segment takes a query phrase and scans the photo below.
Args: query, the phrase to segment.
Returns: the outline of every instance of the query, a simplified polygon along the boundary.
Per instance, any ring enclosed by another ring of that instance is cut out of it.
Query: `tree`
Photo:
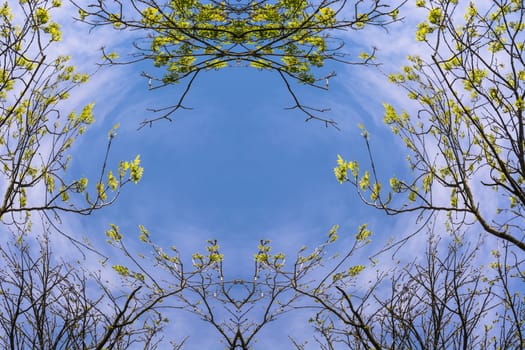
[[[87,178],[71,180],[67,173],[70,157],[68,153],[75,140],[81,136],[94,119],[93,104],[86,105],[80,113],[73,111],[64,115],[64,105],[71,92],[89,79],[89,75],[77,72],[66,56],[53,57],[52,48],[61,38],[60,25],[51,19],[51,13],[62,4],[59,0],[22,0],[10,5],[9,1],[0,5],[0,144],[0,172],[2,180],[0,211],[3,238],[0,252],[0,347],[8,349],[86,349],[123,348],[140,341],[149,349],[155,348],[155,336],[163,323],[152,307],[158,303],[140,294],[140,288],[131,288],[126,291],[114,291],[101,281],[100,277],[64,261],[56,261],[52,255],[49,240],[53,234],[62,233],[78,248],[95,249],[59,228],[59,216],[64,213],[89,214],[114,202],[125,184],[140,181],[143,170],[138,156],[130,162],[121,161],[115,175],[107,169],[109,152],[114,135],[114,129],[110,133],[98,181],[91,191]],[[41,224],[40,236],[35,224]],[[140,321],[142,327],[134,327]]]
[[[152,254],[139,254],[139,258],[127,247],[125,239],[117,226],[113,225],[107,232],[110,243],[121,251],[128,259],[129,265],[113,265],[113,269],[129,284],[138,285],[148,290],[155,299],[162,300],[162,310],[182,310],[196,315],[215,330],[226,349],[252,349],[260,331],[280,315],[293,309],[300,296],[294,292],[288,277],[277,273],[275,269],[284,266],[284,254],[280,253],[274,255],[270,254],[271,248],[268,241],[262,241],[255,256],[252,275],[249,279],[228,279],[223,269],[223,258],[217,241],[207,241],[206,254],[196,253],[192,255],[191,266],[187,267],[182,256],[176,247],[171,247],[168,252],[153,242],[148,231],[140,225],[140,239]]]
[[[524,347],[523,328],[523,260],[519,253],[525,249],[523,232],[525,176],[523,108],[525,68],[523,57],[525,25],[523,21],[525,13],[521,1],[497,1],[481,4],[469,3],[463,12],[457,0],[417,1],[417,5],[426,10],[427,19],[418,25],[416,39],[425,43],[430,52],[428,57],[409,57],[410,64],[401,72],[388,76],[392,82],[405,89],[418,106],[417,117],[405,111],[399,113],[391,104],[385,104],[385,121],[402,140],[409,152],[408,163],[413,175],[412,179],[391,178],[388,193],[383,189],[379,164],[372,151],[369,132],[362,130],[371,162],[371,171],[360,172],[359,162],[339,158],[335,173],[338,181],[352,183],[364,202],[392,214],[411,213],[424,217],[425,228],[444,227],[430,236],[424,262],[411,263],[402,269],[395,269],[382,280],[390,284],[390,296],[385,295],[380,283],[363,292],[339,288],[330,295],[317,297],[328,306],[318,314],[317,330],[324,336],[326,349],[342,343],[351,348],[511,348],[520,349]],[[484,236],[480,231],[493,236],[498,244],[492,252],[494,261],[483,268],[476,268],[477,251],[485,246],[478,239]],[[443,250],[438,243],[448,237],[454,238]],[[440,220],[439,212],[447,213],[444,226]]]
[[[294,105],[290,108],[296,108],[307,114],[307,120],[314,119],[321,120],[327,125],[336,125],[335,121],[319,115],[327,110],[302,105],[290,84],[290,80],[322,89],[328,89],[328,80],[336,74],[332,72],[319,76],[315,71],[329,61],[358,64],[367,64],[373,62],[375,49],[368,53],[362,53],[358,57],[346,58],[350,55],[343,51],[344,41],[332,35],[336,30],[359,30],[366,26],[385,26],[398,20],[399,9],[404,2],[392,4],[376,0],[360,0],[355,2],[350,10],[346,1],[326,0],[315,2],[300,0],[288,0],[248,2],[226,1],[219,2],[136,0],[125,2],[118,0],[98,0],[88,5],[78,3],[79,19],[94,27],[109,25],[118,30],[138,31],[141,35],[134,43],[132,56],[118,61],[118,54],[103,52],[109,64],[121,64],[152,61],[157,70],[153,73],[143,72],[144,76],[149,80],[150,89],[156,89],[182,82],[186,84],[182,94],[176,104],[152,110],[161,113],[159,117],[144,121],[143,125],[151,125],[152,121],[169,118],[177,109],[184,108],[184,99],[197,76],[200,72],[244,64],[257,69],[274,71],[278,73],[292,97]]]
[[[76,265],[57,259],[51,250],[50,238],[46,233],[39,237],[32,236],[21,239],[13,234],[12,241],[0,247],[0,341],[2,348],[11,349],[126,349],[135,344],[142,344],[142,349],[156,349],[159,341],[158,336],[165,322],[160,313],[155,310],[158,300],[152,299],[142,293],[140,286],[123,286],[119,290],[103,281],[100,274],[84,270],[78,261]]]
[[[406,180],[391,177],[389,194],[384,193],[374,158],[371,152],[372,170],[360,174],[358,162],[348,162],[340,158],[335,173],[340,182],[348,181],[353,184],[366,202],[391,214],[410,212],[428,213],[447,212],[451,226],[476,223],[486,232],[508,242],[523,251],[525,247],[523,224],[525,205],[525,123],[524,119],[525,75],[524,47],[525,43],[525,10],[521,1],[501,0],[482,5],[472,2],[466,7],[464,16],[459,15],[458,1],[417,1],[417,5],[427,10],[427,19],[418,25],[416,39],[424,42],[430,51],[429,57],[409,57],[410,64],[400,73],[390,75],[390,80],[408,91],[408,96],[420,105],[416,116],[411,116],[405,111],[398,113],[393,106],[385,103],[385,121],[404,142],[409,152],[408,162],[414,176]],[[449,200],[444,202],[440,193],[447,193]],[[365,131],[365,138],[370,151],[368,135]],[[408,196],[408,201],[399,197]]]
[[[94,190],[89,190],[87,177],[69,181],[66,173],[70,160],[69,152],[76,139],[80,137],[94,120],[92,103],[83,107],[80,113],[73,111],[65,115],[63,107],[72,90],[89,80],[89,74],[79,73],[68,63],[71,57],[63,56],[52,57],[50,50],[61,38],[60,25],[52,20],[50,13],[60,6],[60,1],[28,0],[19,2],[14,12],[7,2],[0,6],[0,58],[2,62],[0,72],[0,174],[5,185],[1,190],[0,218],[6,226],[14,225],[23,232],[31,213],[36,212],[46,215],[50,213],[70,212],[85,215],[114,202],[123,186],[131,182],[138,183],[143,172],[138,156],[130,162],[121,162],[115,174],[107,169],[107,162],[114,131],[111,131],[99,177]]]
[[[479,265],[479,251],[483,245],[482,239],[472,244],[468,243],[468,234],[459,232],[451,239],[440,237],[434,226],[429,228],[426,251],[423,259],[410,262],[405,265],[398,263],[389,270],[378,270],[377,278],[368,281],[368,287],[363,288],[364,280],[353,281],[346,276],[330,286],[298,287],[299,291],[316,301],[321,306],[311,321],[319,335],[318,344],[321,349],[491,349],[522,349],[525,345],[525,329],[522,321],[525,316],[525,297],[522,292],[523,278],[523,259],[511,253],[511,243],[505,242],[500,250],[493,250],[493,262],[488,266]],[[296,344],[296,349],[304,349],[300,344]],[[340,275],[332,274],[332,279]]]

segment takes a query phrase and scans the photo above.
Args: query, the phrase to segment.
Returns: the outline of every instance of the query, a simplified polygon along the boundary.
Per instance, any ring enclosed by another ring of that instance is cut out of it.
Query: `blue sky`
[[[224,249],[245,252],[243,259],[249,260],[260,239],[272,239],[278,249],[298,249],[301,245],[319,243],[334,223],[351,232],[361,223],[381,220],[383,214],[362,205],[350,186],[340,185],[333,175],[336,157],[340,153],[366,161],[364,146],[357,123],[375,126],[374,117],[361,102],[349,95],[342,97],[334,108],[334,116],[342,125],[341,132],[314,121],[305,123],[303,113],[282,109],[290,104],[290,97],[274,74],[247,69],[231,69],[202,76],[190,93],[187,104],[195,110],[176,112],[171,123],[160,121],[151,127],[136,131],[138,123],[145,117],[144,107],[167,102],[180,91],[176,88],[156,92],[158,97],[145,90],[145,82],[138,77],[138,92],[123,100],[124,112],[109,112],[99,129],[91,131],[104,144],[107,128],[119,121],[122,127],[114,144],[113,160],[128,159],[139,153],[146,171],[140,185],[126,188],[118,204],[97,214],[105,218],[100,222],[114,222],[127,231],[134,230],[138,224],[145,224],[155,237],[175,245],[196,244],[195,250],[207,239],[219,239]],[[374,148],[388,166],[396,159],[395,154],[382,152],[396,142],[385,127],[373,135]],[[330,93],[304,90],[303,99],[325,106],[331,106]],[[147,97],[137,106],[126,106],[127,102],[140,100],[140,96]],[[345,88],[334,79],[333,90]],[[396,161],[404,161],[401,151]],[[88,142],[84,145],[92,150],[93,144]],[[189,239],[187,230],[194,232]]]
[[[116,123],[120,124],[110,155],[108,167],[113,170],[120,160],[131,160],[139,153],[145,170],[139,185],[126,186],[116,203],[87,217],[63,214],[61,218],[63,232],[79,240],[86,238],[108,258],[107,269],[101,269],[99,254],[81,256],[68,239],[59,235],[52,236],[56,262],[80,260],[81,265],[90,271],[98,271],[116,293],[126,289],[110,265],[130,263],[107,244],[105,232],[111,224],[119,225],[132,254],[149,254],[138,241],[138,225],[143,225],[150,231],[152,240],[162,247],[177,246],[187,266],[191,265],[191,253],[205,250],[206,240],[217,239],[224,255],[224,272],[227,280],[252,278],[255,252],[260,239],[271,239],[274,252],[285,251],[289,267],[301,246],[314,247],[322,243],[331,227],[338,223],[340,238],[328,253],[346,253],[351,246],[358,226],[367,223],[373,232],[372,243],[359,251],[340,270],[362,263],[367,267],[355,281],[357,294],[377,279],[377,271],[385,271],[405,262],[423,258],[428,237],[422,232],[407,242],[393,257],[391,251],[378,257],[379,263],[373,267],[369,260],[391,239],[398,239],[421,227],[414,215],[388,217],[382,212],[364,205],[351,185],[338,183],[333,173],[338,153],[348,160],[358,159],[363,171],[370,165],[358,124],[364,124],[370,136],[370,143],[385,189],[391,174],[401,178],[409,174],[405,162],[406,148],[383,122],[383,101],[416,115],[418,108],[401,89],[388,82],[386,74],[400,70],[408,54],[428,55],[424,45],[415,42],[414,31],[421,14],[410,1],[403,9],[405,20],[390,27],[388,32],[379,28],[369,28],[356,32],[337,32],[345,41],[347,50],[354,54],[377,46],[378,68],[329,63],[319,74],[335,70],[338,75],[331,79],[328,92],[292,83],[297,95],[308,106],[332,109],[324,116],[337,120],[340,131],[316,121],[304,122],[306,116],[298,110],[285,110],[293,101],[277,73],[244,67],[236,67],[201,73],[186,98],[185,105],[194,109],[174,112],[172,122],[160,121],[139,130],[140,122],[155,116],[147,108],[159,108],[176,103],[184,88],[182,84],[151,91],[140,72],[152,70],[151,63],[101,68],[88,83],[76,90],[63,106],[63,116],[75,108],[78,112],[86,103],[95,102],[95,122],[71,150],[73,158],[67,176],[72,179],[87,176],[94,191],[108,140],[108,132]],[[106,28],[90,29],[71,19],[74,9],[64,0],[64,6],[53,14],[63,29],[63,40],[49,50],[48,57],[67,53],[80,71],[94,72],[101,57],[99,47],[115,50],[125,57],[135,34]],[[312,341],[312,328],[306,323],[312,310],[302,310],[281,316],[260,333],[255,348],[291,348],[287,335],[310,340],[308,349],[318,348]],[[172,323],[166,327],[166,340],[190,337],[186,348],[219,349],[218,334],[196,316],[186,313],[166,312]],[[477,181],[488,175],[481,172],[471,181],[485,212],[491,215],[504,198],[497,198]],[[501,243],[489,238],[480,249],[479,263],[492,261],[490,252]],[[449,192],[437,186],[432,193],[433,199],[450,202]],[[256,319],[261,316],[261,304],[257,304],[248,317]],[[444,234],[441,253],[448,254],[447,244],[453,238]],[[310,275],[314,280],[330,269],[328,265]],[[30,193],[37,201],[43,196],[40,186]],[[478,227],[472,224],[468,237],[478,238]],[[436,145],[431,142],[424,144],[430,155]],[[444,220],[435,217],[437,232]],[[223,310],[217,314],[227,320],[229,315]],[[154,267],[148,265],[149,273],[156,274]],[[43,155],[50,151],[42,147]],[[389,293],[385,288],[378,294]]]
[[[175,112],[172,123],[161,121],[137,131],[140,121],[152,116],[145,108],[166,106],[177,100],[182,90],[178,85],[160,90],[148,91],[146,78],[140,77],[141,70],[148,70],[148,64],[143,65],[104,68],[94,76],[91,83],[77,92],[78,104],[95,101],[96,122],[74,149],[72,168],[73,174],[94,176],[93,168],[101,164],[108,131],[116,122],[121,124],[111,153],[112,165],[140,154],[145,171],[142,181],[136,186],[127,186],[116,204],[86,218],[68,217],[67,224],[74,233],[87,237],[98,246],[104,246],[104,232],[111,223],[117,224],[125,235],[136,237],[139,223],[147,227],[156,243],[167,246],[176,245],[187,259],[196,251],[203,251],[207,239],[217,239],[225,256],[225,271],[227,278],[249,278],[252,272],[253,256],[260,239],[271,239],[275,251],[284,251],[292,256],[302,245],[315,246],[321,243],[332,226],[339,223],[342,238],[340,247],[343,251],[359,225],[367,222],[375,233],[374,240],[378,244],[356,257],[356,263],[364,261],[390,238],[404,233],[407,226],[405,219],[387,218],[380,212],[364,206],[349,185],[339,185],[333,174],[337,154],[366,163],[365,147],[357,123],[363,123],[370,131],[373,150],[384,168],[400,176],[405,170],[404,151],[398,141],[382,123],[382,100],[404,99],[377,69],[356,66],[331,65],[338,75],[330,81],[328,92],[294,85],[305,104],[333,109],[327,114],[337,120],[341,130],[328,128],[316,121],[304,122],[305,115],[295,110],[284,110],[293,102],[277,74],[248,68],[231,68],[201,74],[188,95],[186,105],[195,109]],[[68,23],[64,14],[65,24],[64,39],[59,51],[70,52],[80,67],[90,71],[99,57],[97,47],[115,45],[125,52],[126,34],[98,28],[89,34],[80,24]],[[397,26],[390,35],[376,28],[348,36],[348,48],[380,45],[379,60],[387,60],[383,69],[388,72],[399,64],[406,54],[413,36],[411,22]],[[288,333],[305,334],[305,316],[290,314],[275,323],[259,336],[259,348],[282,344]],[[196,330],[202,330],[203,324],[191,315],[181,320],[177,315],[171,328],[190,335],[187,349],[216,345],[216,337],[196,337]],[[395,226],[405,228],[395,232]],[[120,261],[115,255],[112,261]]]
[[[140,121],[152,115],[145,108],[167,105],[179,97],[181,86],[175,86],[151,92],[147,90],[147,81],[129,66],[124,81],[112,85],[124,85],[128,93],[116,99],[112,98],[112,87],[105,89],[100,103],[96,97],[99,122],[88,133],[78,151],[84,155],[76,163],[87,172],[98,154],[87,155],[81,147],[93,148],[90,137],[105,143],[107,130],[118,121],[121,125],[111,157],[117,160],[140,154],[145,168],[144,178],[136,188],[127,188],[120,203],[99,214],[114,220],[123,215],[123,227],[133,218],[132,228],[140,222],[147,226],[159,227],[160,231],[173,231],[175,226],[188,227],[204,232],[203,238],[219,238],[225,246],[233,242],[251,243],[254,247],[260,238],[271,238],[271,231],[281,231],[283,227],[292,226],[299,230],[325,232],[335,223],[355,225],[365,220],[357,218],[360,212],[369,212],[351,193],[351,187],[337,184],[332,171],[338,153],[361,158],[364,145],[357,126],[359,122],[374,128],[383,115],[380,100],[373,101],[367,96],[359,96],[359,90],[367,83],[351,76],[363,68],[340,67],[339,77],[332,79],[329,93],[297,86],[302,99],[317,106],[332,107],[331,115],[340,123],[342,131],[327,127],[316,121],[304,122],[305,116],[301,112],[284,110],[293,102],[276,74],[247,68],[235,68],[209,72],[200,76],[191,91],[186,102],[193,110],[175,112],[172,122],[161,121],[137,131]],[[382,125],[374,139],[374,147],[380,150],[388,147],[383,137],[388,137],[392,143],[398,142]],[[313,233],[289,232],[300,241],[312,239]],[[358,85],[358,90],[347,86],[349,80]],[[106,68],[97,75],[102,76],[114,68]],[[94,157],[88,163],[84,157]]]
[[[182,90],[178,85],[148,92],[147,81],[139,75],[148,65],[111,67],[101,69],[87,86],[78,90],[69,106],[78,109],[83,103],[95,101],[96,122],[74,148],[71,176],[97,176],[93,172],[102,161],[109,129],[117,122],[121,125],[111,153],[110,168],[115,167],[120,159],[129,160],[140,154],[145,171],[142,181],[136,186],[127,186],[116,204],[86,218],[66,217],[65,228],[78,237],[86,236],[97,245],[104,245],[104,232],[111,222],[121,227],[123,233],[133,238],[138,235],[137,225],[141,224],[149,229],[153,240],[160,245],[176,245],[187,259],[193,252],[204,250],[206,239],[217,239],[224,254],[227,278],[249,278],[257,245],[260,239],[271,239],[275,250],[292,254],[303,245],[314,246],[322,242],[332,225],[339,224],[342,238],[340,245],[342,251],[359,225],[367,222],[374,232],[374,245],[355,259],[363,261],[392,237],[400,237],[416,225],[413,217],[393,218],[363,205],[351,186],[338,184],[332,172],[338,153],[367,165],[365,146],[357,126],[360,122],[369,130],[372,148],[384,173],[401,176],[406,173],[404,148],[382,123],[383,101],[410,107],[404,96],[378,69],[355,66],[335,65],[328,67],[337,71],[337,76],[331,80],[329,92],[294,85],[305,104],[333,109],[328,115],[337,121],[341,129],[328,128],[316,121],[304,122],[305,115],[298,111],[284,110],[293,102],[277,74],[248,68],[230,68],[201,74],[189,93],[185,104],[195,109],[176,111],[171,122],[161,121],[137,131],[140,121],[152,116],[145,108],[169,105],[177,100]],[[58,47],[59,52],[70,53],[80,69],[92,71],[100,55],[97,49],[102,46],[116,47],[125,52],[129,35],[99,28],[90,33],[80,23],[71,23],[67,6],[60,15],[64,29],[64,40]],[[415,16],[391,28],[390,34],[375,28],[346,36],[348,48],[379,46],[378,59],[384,63],[382,70],[387,73],[399,68],[406,54],[422,49],[413,42]],[[289,315],[261,335],[260,348],[282,343],[287,331],[304,332],[304,316]],[[203,325],[193,317],[189,317],[190,322],[175,320],[175,329],[190,333],[189,349],[204,345],[210,340],[195,336],[195,330]],[[419,254],[424,239],[412,243],[413,253]],[[409,6],[405,9],[407,16],[414,16],[414,9]],[[109,248],[104,248],[107,254],[113,254]]]

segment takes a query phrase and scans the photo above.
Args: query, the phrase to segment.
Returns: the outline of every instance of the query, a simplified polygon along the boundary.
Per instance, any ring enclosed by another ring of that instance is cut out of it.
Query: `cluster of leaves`
[[[53,232],[66,235],[72,244],[93,250],[91,246],[80,242],[59,227],[60,213],[69,212],[86,215],[113,202],[117,197],[122,186],[129,182],[139,182],[143,171],[138,156],[130,162],[121,162],[115,175],[106,169],[110,147],[115,133],[111,131],[99,179],[93,190],[89,190],[88,178],[83,177],[72,180],[68,173],[72,146],[94,120],[94,103],[87,104],[78,111],[64,112],[72,91],[89,80],[90,75],[76,71],[69,56],[51,54],[54,46],[62,39],[60,25],[52,20],[52,13],[61,7],[61,0],[21,0],[0,3],[0,169],[0,219],[4,236],[11,230],[12,237],[3,237],[4,243],[0,249],[0,347],[14,349],[88,348],[92,349],[115,348],[126,348],[140,339],[148,349],[162,324],[158,313],[151,311],[151,300],[138,297],[138,288],[120,294],[108,288],[98,274],[90,274],[81,267],[51,257],[50,237]],[[40,218],[42,236],[38,236],[35,227]],[[133,326],[138,320],[143,321],[143,327]],[[36,218],[30,215],[35,212],[41,215]]]
[[[90,103],[83,107],[80,112],[73,111],[65,115],[62,110],[73,89],[87,82],[89,74],[79,73],[69,62],[70,56],[49,57],[48,48],[61,39],[60,26],[51,20],[50,13],[61,5],[60,1],[20,1],[17,9],[12,9],[7,1],[0,8],[0,102],[0,176],[6,185],[2,189],[0,208],[0,217],[5,224],[25,222],[31,211],[68,211],[86,214],[115,200],[121,186],[128,182],[138,182],[142,173],[138,158],[131,162],[122,163],[116,177],[110,172],[106,175],[106,162],[111,142],[110,138],[95,195],[88,195],[88,179],[67,180],[66,173],[70,160],[68,153],[76,139],[81,136],[94,120],[93,110],[94,104]],[[71,198],[71,194],[82,194],[86,199],[80,202]],[[106,193],[108,189],[115,191],[115,195],[109,199]],[[38,191],[44,195],[36,195],[30,191]],[[107,175],[107,181],[102,180]]]
[[[411,180],[391,178],[389,194],[382,194],[374,163],[371,172],[359,173],[358,163],[340,160],[335,172],[339,181],[350,181],[359,189],[368,203],[393,213],[412,211],[445,211],[449,213],[450,223],[461,224],[475,220],[489,233],[512,243],[525,251],[523,220],[525,213],[525,120],[524,116],[525,80],[525,10],[521,1],[513,0],[494,1],[479,10],[472,1],[466,8],[462,17],[458,15],[458,1],[418,1],[418,6],[426,9],[428,16],[418,27],[416,38],[425,43],[431,51],[431,59],[416,56],[408,57],[410,64],[404,67],[401,73],[391,74],[390,80],[407,91],[410,98],[416,101],[420,107],[416,118],[405,111],[399,112],[390,104],[385,104],[385,123],[401,138],[409,152],[408,162],[415,175]],[[391,198],[402,193],[409,198],[400,206],[392,205]],[[498,201],[492,202],[482,199],[487,189],[493,192]],[[438,193],[448,193],[449,200],[444,202]],[[497,202],[497,209],[492,208]]]
[[[137,41],[134,46],[135,52],[130,61],[149,60],[164,72],[159,78],[145,72],[150,81],[150,89],[177,83],[189,76],[190,82],[176,106],[156,111],[169,111],[162,117],[166,117],[182,106],[183,99],[196,76],[200,71],[244,64],[259,69],[277,71],[285,82],[298,108],[307,113],[310,119],[315,117],[308,108],[299,103],[288,82],[288,78],[307,84],[323,88],[327,87],[316,82],[330,78],[333,73],[325,77],[317,77],[312,70],[323,66],[326,60],[334,60],[348,63],[342,50],[343,42],[330,35],[330,31],[338,29],[361,29],[366,25],[383,26],[398,19],[399,5],[388,5],[375,1],[357,1],[349,19],[344,18],[348,13],[344,7],[347,2],[338,0],[325,0],[318,2],[303,0],[267,0],[246,2],[232,1],[210,1],[202,2],[197,0],[157,1],[133,1],[125,5],[119,0],[100,0],[87,6],[79,5],[79,16],[81,20],[94,26],[110,25],[119,30],[143,30],[148,36]],[[117,60],[117,55],[113,53],[104,55],[110,63],[124,63]],[[360,63],[366,63],[373,58],[373,53],[362,54]]]

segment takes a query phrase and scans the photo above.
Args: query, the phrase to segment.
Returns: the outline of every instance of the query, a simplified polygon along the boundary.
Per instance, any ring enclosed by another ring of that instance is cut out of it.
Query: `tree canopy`
[[[429,53],[426,57],[412,56],[402,72],[389,75],[391,81],[407,91],[410,98],[417,102],[418,109],[415,113],[400,112],[390,104],[385,103],[384,122],[401,138],[409,153],[408,163],[415,177],[406,180],[391,177],[389,193],[378,178],[377,165],[373,160],[372,170],[360,174],[357,162],[346,162],[341,157],[335,173],[340,182],[349,180],[362,192],[365,201],[392,214],[404,212],[448,212],[451,225],[478,223],[484,231],[511,243],[525,251],[523,224],[525,212],[525,123],[524,119],[525,75],[524,47],[525,43],[525,10],[521,1],[495,1],[489,5],[471,2],[460,17],[458,1],[418,1],[417,5],[427,10],[427,19],[418,25],[416,39],[425,43]],[[444,201],[439,193],[447,192],[448,200]],[[401,196],[406,196],[406,201],[395,201]]]
[[[134,0],[128,3],[117,0],[99,0],[88,5],[78,3],[79,19],[95,27],[109,25],[118,30],[137,31],[141,33],[135,42],[131,56],[119,60],[117,52],[103,53],[109,64],[133,63],[144,60],[150,61],[159,69],[152,72],[143,72],[153,90],[184,81],[186,86],[177,103],[171,106],[153,109],[162,114],[154,120],[167,118],[179,108],[184,108],[183,101],[197,75],[203,71],[243,65],[259,69],[278,72],[294,101],[293,108],[298,108],[307,115],[307,120],[316,119],[323,121],[328,125],[335,125],[336,121],[320,116],[326,110],[303,105],[299,100],[290,84],[290,80],[324,89],[328,89],[328,80],[335,75],[334,71],[319,75],[318,70],[328,61],[365,64],[373,62],[375,49],[370,48],[370,52],[353,53],[344,51],[345,40],[338,38],[337,31],[359,30],[366,26],[385,26],[400,19],[399,9],[403,2],[389,4],[382,1],[357,1],[350,9],[345,0],[325,0],[318,2],[299,0],[272,1],[266,0],[250,2],[236,1],[180,1]]]
[[[74,66],[69,63],[70,57],[62,55],[53,57],[47,52],[61,40],[60,25],[52,20],[51,13],[61,5],[60,1],[22,1],[13,9],[6,1],[0,9],[0,40],[2,65],[0,70],[0,174],[6,186],[2,188],[0,215],[2,222],[7,225],[25,225],[31,212],[49,213],[72,212],[86,215],[113,202],[122,186],[130,182],[139,182],[142,172],[138,155],[132,162],[122,162],[115,173],[105,168],[113,136],[111,131],[106,150],[106,156],[100,168],[100,177],[91,191],[86,177],[69,181],[66,173],[71,158],[68,153],[76,140],[83,135],[86,129],[94,120],[93,102],[76,111],[65,112],[62,107],[75,89],[89,80],[89,74],[77,72]],[[40,190],[44,196],[35,195]],[[108,197],[108,191],[115,193]]]

